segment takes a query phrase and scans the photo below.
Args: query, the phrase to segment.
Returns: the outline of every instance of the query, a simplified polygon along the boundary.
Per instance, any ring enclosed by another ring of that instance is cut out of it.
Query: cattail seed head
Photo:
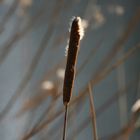
[[[67,55],[68,53],[67,60],[67,61],[65,73],[63,89],[63,101],[64,105],[67,105],[69,103],[72,92],[73,85],[74,81],[75,73],[75,67],[78,53],[80,41],[82,38],[84,33],[81,22],[81,18],[79,17],[75,17],[73,20],[71,27],[70,36],[69,45]]]

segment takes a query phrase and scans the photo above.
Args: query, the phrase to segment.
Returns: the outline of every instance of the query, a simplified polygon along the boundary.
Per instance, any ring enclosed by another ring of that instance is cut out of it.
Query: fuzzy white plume
[[[78,32],[80,36],[80,39],[81,41],[84,35],[84,29],[88,27],[88,23],[87,20],[82,19],[79,17],[72,17],[70,24],[69,32],[71,32],[71,26],[74,19],[76,19],[78,22]],[[68,39],[67,44],[65,50],[65,56],[67,56],[69,44],[69,40]]]

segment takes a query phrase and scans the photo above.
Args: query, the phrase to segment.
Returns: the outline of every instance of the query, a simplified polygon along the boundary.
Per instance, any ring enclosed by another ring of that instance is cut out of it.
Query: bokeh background
[[[62,88],[66,62],[65,49],[69,35],[69,30],[72,17],[79,16],[83,19],[82,22],[85,29],[85,35],[81,42],[77,65],[77,70],[72,99],[69,109],[67,136],[67,140],[93,140],[93,131],[89,93],[89,87],[91,87],[96,111],[98,138],[104,140],[111,140],[114,135],[113,140],[117,139],[123,135],[127,135],[129,140],[140,140],[140,122],[139,115],[133,123],[133,117],[132,106],[140,97],[140,1],[138,0],[74,0],[0,0],[0,140],[57,140],[62,139],[64,112],[64,108],[62,100]]]

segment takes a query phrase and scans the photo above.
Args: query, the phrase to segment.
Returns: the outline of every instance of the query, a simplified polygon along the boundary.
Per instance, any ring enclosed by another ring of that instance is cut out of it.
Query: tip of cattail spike
[[[79,17],[73,17],[72,20],[72,25],[71,25],[72,27],[74,23],[75,24],[77,25],[77,31],[80,37],[80,41],[83,37],[84,35],[84,28],[82,23],[82,19]]]
[[[78,40],[82,40],[82,39],[84,35],[84,30],[85,28],[82,21],[85,21],[83,20],[79,17],[73,17],[72,19],[72,23],[71,23],[69,31],[71,35],[72,33],[72,36],[75,36],[75,39]],[[68,39],[66,48],[65,52],[65,56],[67,56],[68,51],[69,47],[69,43],[70,39],[69,41]]]
[[[75,19],[73,19],[77,22],[78,26],[78,32],[80,37],[80,41],[83,37],[84,35],[84,28],[82,24],[82,19],[79,17],[75,17]]]

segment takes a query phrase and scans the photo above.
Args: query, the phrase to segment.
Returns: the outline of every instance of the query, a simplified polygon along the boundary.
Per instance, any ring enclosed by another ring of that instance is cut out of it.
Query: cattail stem
[[[98,140],[97,128],[96,121],[96,116],[94,104],[92,93],[91,84],[89,83],[88,87],[89,91],[88,94],[89,92],[90,105],[91,111],[91,115],[93,127],[94,140]]]
[[[68,110],[68,105],[66,103],[65,107],[65,111],[64,122],[63,135],[63,140],[66,140],[66,132],[67,122]]]

